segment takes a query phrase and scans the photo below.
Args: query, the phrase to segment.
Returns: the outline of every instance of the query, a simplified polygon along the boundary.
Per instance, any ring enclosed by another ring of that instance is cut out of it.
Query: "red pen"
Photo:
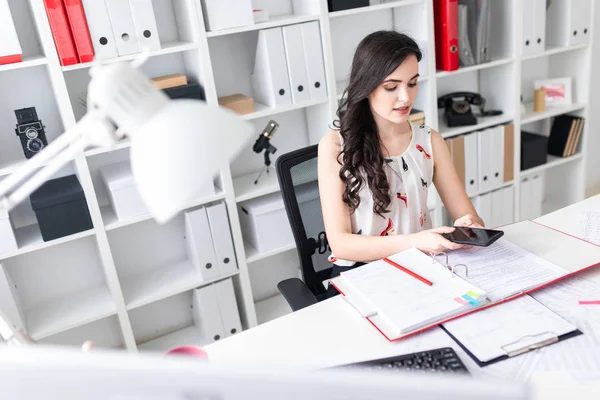
[[[417,274],[413,272],[386,257],[382,260],[393,266],[410,275],[424,283],[430,286],[434,283]]]

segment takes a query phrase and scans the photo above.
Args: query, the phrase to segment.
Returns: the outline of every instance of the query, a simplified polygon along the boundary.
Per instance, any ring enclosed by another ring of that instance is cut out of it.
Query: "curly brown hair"
[[[392,201],[386,176],[383,166],[385,161],[382,152],[377,127],[370,108],[368,97],[389,75],[393,73],[404,60],[411,55],[416,56],[419,62],[423,56],[417,44],[410,36],[394,31],[377,31],[366,36],[359,44],[354,55],[348,86],[344,92],[334,125],[340,132],[344,145],[337,159],[341,166],[339,175],[345,185],[343,200],[353,213],[360,204],[359,192],[366,183],[372,192],[374,203],[373,212],[380,215],[388,211],[388,207]]]

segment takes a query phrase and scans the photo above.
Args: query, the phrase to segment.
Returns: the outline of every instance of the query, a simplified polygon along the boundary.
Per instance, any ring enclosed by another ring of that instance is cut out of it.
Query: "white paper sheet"
[[[566,270],[534,254],[529,252],[506,240],[501,239],[488,247],[473,247],[469,249],[460,249],[449,254],[449,261],[450,265],[464,264],[468,266],[468,276],[465,276],[462,268],[457,269],[459,275],[469,282],[485,291],[487,296],[492,302],[503,299],[556,279],[567,274]]]
[[[527,377],[536,372],[556,372],[567,373],[577,380],[600,379],[600,305],[579,305],[578,300],[595,299],[600,299],[600,283],[580,276],[573,276],[530,294],[550,309],[579,328],[584,334],[553,345],[528,355],[528,369],[523,372]]]

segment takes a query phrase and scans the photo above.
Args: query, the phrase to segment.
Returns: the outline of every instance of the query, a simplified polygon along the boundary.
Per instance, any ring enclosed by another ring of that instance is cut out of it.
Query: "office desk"
[[[217,363],[227,362],[242,363],[262,363],[280,365],[292,364],[296,367],[313,369],[429,349],[434,347],[451,346],[457,351],[473,375],[477,377],[489,377],[513,380],[518,376],[525,356],[521,356],[480,369],[463,350],[438,327],[412,337],[396,342],[389,342],[365,319],[361,317],[345,301],[340,295],[336,297],[268,322],[221,341],[206,346],[210,361]],[[600,196],[596,196],[539,218],[536,221],[567,233],[574,233],[580,211],[584,209],[595,209],[600,211]],[[578,274],[600,282],[600,266]],[[543,257],[545,251],[557,254],[557,246],[546,246],[546,249],[536,253]],[[562,256],[577,257],[577,254],[570,254],[568,249],[560,249]],[[510,225],[506,230],[506,237],[513,240],[516,232],[510,232]],[[521,241],[525,242],[529,239],[524,237]]]

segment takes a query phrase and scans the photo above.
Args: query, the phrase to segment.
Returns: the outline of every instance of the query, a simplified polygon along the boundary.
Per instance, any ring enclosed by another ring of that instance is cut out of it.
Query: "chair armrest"
[[[303,281],[297,278],[291,278],[279,282],[277,286],[280,292],[291,307],[292,311],[296,311],[306,307],[317,303],[318,301],[314,294],[310,291]]]

